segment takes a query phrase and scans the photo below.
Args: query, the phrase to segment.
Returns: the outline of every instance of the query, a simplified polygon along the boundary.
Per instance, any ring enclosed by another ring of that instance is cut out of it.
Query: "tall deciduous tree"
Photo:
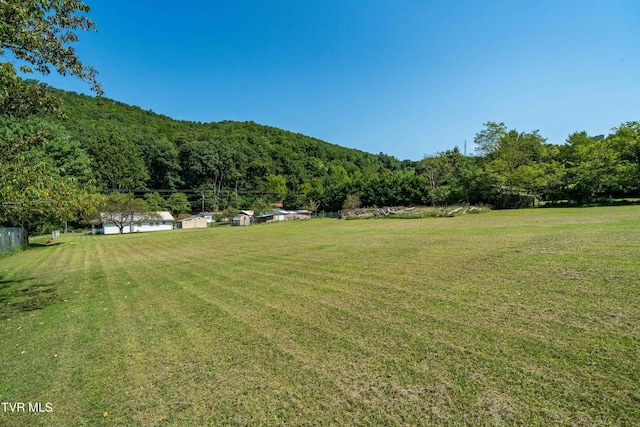
[[[613,129],[614,133],[607,138],[614,149],[620,154],[620,158],[623,163],[620,167],[621,176],[620,177],[621,185],[627,192],[631,193],[640,194],[640,122],[636,121],[623,123],[621,126]]]
[[[426,156],[418,165],[417,172],[421,175],[427,178],[429,185],[429,198],[433,204],[437,205],[453,203],[458,203],[464,201],[468,202],[476,197],[472,192],[472,180],[476,171],[472,159],[463,155],[457,146],[454,149],[439,153],[433,156]]]
[[[300,198],[299,197],[296,192],[292,191],[293,190],[288,190],[283,200],[283,208],[289,210],[299,209],[301,204]]]
[[[15,57],[26,64],[20,67],[23,72],[37,71],[43,74],[49,74],[52,68],[62,75],[72,75],[90,83],[92,90],[102,95],[102,89],[96,78],[97,72],[94,68],[84,65],[77,56],[71,44],[79,41],[77,30],[95,30],[95,23],[85,15],[90,9],[88,5],[78,0],[11,0],[9,1],[0,1],[0,56],[5,56],[7,52],[12,52]]]
[[[5,153],[0,160],[0,223],[27,226],[33,215],[60,221],[71,217],[81,209],[82,202],[89,199],[84,189],[78,186],[77,179],[70,175],[70,169],[84,167],[78,163],[64,160],[64,154],[56,159],[55,154],[59,154],[64,144],[56,144],[59,140],[56,129],[43,129],[26,118],[41,113],[59,113],[60,100],[46,93],[43,86],[36,86],[26,83],[17,76],[14,62],[19,62],[21,72],[39,72],[47,75],[52,68],[62,75],[70,74],[90,83],[93,90],[101,95],[102,91],[96,79],[96,70],[81,63],[70,44],[78,41],[77,30],[95,30],[95,24],[84,15],[90,8],[79,0],[2,0],[0,4],[0,58],[7,58],[10,52],[15,60],[0,62],[0,116],[13,121],[1,138],[0,145],[4,146],[0,151]]]
[[[224,183],[228,176],[225,166],[224,153],[220,151],[216,145],[211,142],[205,141],[188,141],[180,146],[179,155],[181,168],[184,170],[184,180],[186,185],[192,188],[197,188],[208,183],[213,190],[215,199],[214,205],[219,205],[220,195]]]
[[[545,143],[546,139],[539,134],[537,130],[530,132],[519,132],[515,130],[508,130],[503,123],[498,124],[491,122],[485,123],[486,128],[477,134],[474,141],[478,146],[478,150],[485,155],[488,161],[484,166],[483,183],[485,187],[485,197],[504,207],[515,207],[523,201],[528,205],[530,199],[535,198],[546,185],[545,177],[548,172],[543,163],[547,161],[546,156]]]
[[[500,142],[507,133],[507,126],[503,123],[488,122],[484,123],[485,128],[477,133],[474,139],[475,144],[477,144],[476,151],[485,156],[491,156],[500,149]]]
[[[167,200],[166,205],[169,209],[174,217],[176,217],[180,214],[189,212],[191,210],[191,206],[185,194],[180,192],[176,193],[172,193]]]
[[[266,192],[276,200],[280,201],[285,195],[287,191],[286,180],[283,176],[279,175],[269,175],[266,182],[265,186]]]
[[[35,216],[55,223],[74,218],[87,207],[84,202],[86,190],[79,186],[77,177],[69,174],[69,169],[80,168],[84,173],[87,157],[80,149],[74,151],[71,143],[68,148],[79,158],[75,159],[56,158],[61,140],[66,138],[63,128],[48,123],[39,118],[19,119],[0,116],[0,225],[28,227]]]
[[[44,85],[28,84],[17,76],[13,64],[9,63],[0,63],[0,114],[20,118],[24,118],[39,113],[46,113],[55,115],[62,118],[64,116],[60,108],[61,104],[61,99],[56,96],[47,94]]]
[[[96,167],[96,172],[101,183],[104,188],[113,189],[129,189],[144,188],[149,177],[145,164],[138,147],[124,135],[117,131],[107,131],[96,136],[89,146],[88,151],[94,160]]]
[[[347,195],[342,205],[342,209],[350,209],[359,208],[361,205],[361,200],[359,195],[355,194],[351,194]]]
[[[148,206],[150,210],[160,211],[164,210],[167,201],[157,192],[153,192],[144,194],[144,199]]]
[[[621,159],[621,153],[616,150],[608,138],[590,138],[584,131],[570,135],[567,141],[571,149],[568,164],[567,188],[569,196],[579,203],[597,197],[603,197],[610,193],[624,190],[623,185],[628,168],[628,164]]]
[[[180,177],[180,171],[179,156],[178,151],[174,144],[164,138],[161,138],[144,141],[140,146],[141,154],[145,161],[150,177],[150,186],[153,188],[165,188],[174,189],[183,182]]]

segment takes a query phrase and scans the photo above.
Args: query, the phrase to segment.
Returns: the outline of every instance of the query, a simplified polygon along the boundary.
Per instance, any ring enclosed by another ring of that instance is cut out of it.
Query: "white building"
[[[169,230],[173,229],[174,218],[169,211],[158,211],[155,218],[148,215],[135,214],[132,219],[122,221],[118,218],[113,219],[113,215],[111,215],[111,221],[108,220],[106,214],[100,213],[100,223],[97,229],[97,234],[119,234],[120,230],[115,221],[124,224],[122,233],[143,232]]]
[[[202,212],[197,215],[204,217],[207,223],[211,223],[215,222],[214,218],[216,215],[220,215],[223,213],[221,212]]]

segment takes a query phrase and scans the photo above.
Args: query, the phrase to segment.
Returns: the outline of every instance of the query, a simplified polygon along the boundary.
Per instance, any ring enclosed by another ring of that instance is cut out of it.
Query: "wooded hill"
[[[418,162],[402,161],[382,153],[376,155],[328,143],[314,138],[251,122],[200,123],[180,121],[108,99],[49,89],[63,99],[67,118],[62,124],[89,156],[96,184],[103,190],[144,189],[190,189],[192,202],[205,196],[207,209],[223,209],[229,205],[239,208],[257,206],[265,202],[284,202],[287,207],[315,206],[320,210],[339,210],[349,194],[358,195],[363,206],[375,206],[482,203],[500,207],[530,206],[538,200],[583,203],[611,196],[640,196],[640,122],[627,122],[612,130],[610,135],[589,136],[584,132],[575,132],[561,145],[549,144],[538,131],[520,132],[501,123],[489,122],[475,136],[476,156],[465,156],[456,148],[429,156]]]
[[[640,197],[640,122],[627,122],[612,130],[612,134],[592,137],[583,132],[572,133],[562,145],[549,144],[538,131],[520,132],[501,123],[487,122],[475,136],[476,152],[473,156],[463,155],[457,147],[416,161],[400,160],[382,153],[376,155],[328,143],[314,138],[251,122],[197,123],[177,120],[103,97],[93,97],[47,88],[53,107],[45,111],[23,93],[43,87],[18,84],[14,97],[5,97],[0,110],[0,224],[34,227],[69,220],[86,220],[102,203],[97,193],[133,192],[139,197],[145,195],[150,207],[174,208],[178,212],[200,210],[203,198],[206,210],[243,209],[266,210],[271,202],[283,202],[285,208],[304,208],[321,211],[337,211],[353,201],[364,207],[470,204],[485,204],[502,208],[532,206],[536,201],[582,203],[614,197]],[[59,108],[67,117],[60,118],[55,97],[63,98]]]
[[[204,191],[208,209],[223,209],[228,205],[238,206],[251,205],[258,197],[281,202],[289,192],[301,199],[298,204],[311,198],[320,203],[324,189],[356,179],[368,179],[413,166],[412,162],[401,162],[394,158],[383,154],[375,155],[325,142],[308,136],[250,122],[238,122],[200,123],[177,120],[106,98],[88,96],[49,88],[50,92],[65,100],[62,109],[68,118],[61,123],[73,139],[78,141],[90,158],[97,186],[104,191],[129,189],[196,190],[190,198],[200,200]]]
[[[17,73],[15,61],[25,61],[19,68],[22,72],[57,73],[74,76],[87,83],[96,94],[103,95],[96,70],[83,64],[69,45],[77,41],[76,31],[95,29],[95,24],[85,15],[90,8],[82,2],[63,0],[54,2],[0,2],[0,17],[4,26],[0,34],[0,55],[10,62],[0,62],[0,226],[18,225],[32,229],[37,224],[52,225],[71,220],[85,221],[113,202],[104,192],[148,191],[147,206],[151,211],[168,203],[177,211],[190,210],[184,193],[206,202],[205,209],[242,208],[267,208],[269,202],[282,201],[285,208],[307,207],[314,210],[337,210],[353,201],[364,206],[446,205],[463,202],[484,203],[499,207],[531,206],[537,200],[582,203],[613,196],[640,196],[640,121],[624,122],[609,135],[590,136],[581,131],[569,135],[565,144],[552,145],[536,130],[525,132],[507,128],[504,123],[487,122],[474,138],[477,156],[465,156],[456,148],[429,156],[418,162],[401,161],[384,154],[375,155],[326,143],[309,137],[250,122],[195,123],[175,120],[101,97],[90,97],[53,89],[33,81],[24,81]],[[431,142],[424,140],[425,152]],[[68,119],[60,119],[63,110]],[[167,190],[161,195],[152,191]]]

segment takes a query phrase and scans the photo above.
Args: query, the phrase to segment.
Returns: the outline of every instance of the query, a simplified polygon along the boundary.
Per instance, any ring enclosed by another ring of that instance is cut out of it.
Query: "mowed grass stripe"
[[[345,346],[352,352],[354,345],[347,342],[334,331],[312,325],[300,318],[294,318],[287,312],[273,306],[266,300],[248,297],[249,286],[241,291],[233,289],[230,283],[234,281],[232,274],[227,272],[195,273],[186,269],[180,277],[195,277],[196,279],[187,282],[198,283],[187,288],[189,292],[211,305],[224,311],[232,318],[243,324],[254,334],[260,337],[266,344],[275,348],[280,357],[286,359],[286,370],[306,372],[306,377],[310,380],[306,387],[311,388],[313,383],[318,382],[331,389],[339,389],[341,385],[334,379],[341,378],[328,370],[331,366],[340,367],[344,365],[344,361],[327,365],[326,358],[338,362],[339,349]],[[343,409],[348,400],[344,397],[336,401],[332,399],[323,403],[327,410],[331,410],[337,415],[343,411],[336,411],[336,404]],[[316,390],[309,395],[323,395],[322,390]],[[333,384],[327,384],[327,378],[333,378]],[[356,409],[349,409],[345,414]]]
[[[203,330],[207,329],[206,324],[202,324],[202,318],[195,314],[209,314],[212,310],[210,305],[207,305],[205,313],[201,310],[197,311],[194,309],[199,306],[199,302],[189,298],[187,301],[180,301],[185,304],[181,306],[184,312],[184,305],[193,310],[189,320],[181,326],[177,325],[169,325],[179,337],[192,336],[196,333],[201,336]],[[178,350],[176,354],[182,358],[172,357],[172,350],[177,347],[165,341],[163,347],[169,361],[176,360],[183,360],[177,365],[170,365],[174,371],[186,374],[183,369],[180,368],[185,359],[189,359],[193,355],[200,355],[203,353],[197,349],[204,344],[201,339],[197,341],[193,340],[182,347],[184,348]],[[180,278],[180,282],[172,282],[168,283],[162,287],[162,305],[166,310],[168,306],[175,305],[176,298],[183,300],[188,294],[181,291],[180,283],[183,283],[185,278],[188,278],[188,274],[182,274],[179,272],[175,275]],[[206,372],[203,367],[210,366],[205,358],[197,357],[193,364],[194,368],[200,370],[196,373],[200,376]],[[232,331],[234,336],[239,335],[245,337],[250,336],[251,332],[247,330],[238,331],[233,328],[224,327],[223,330],[228,331]],[[184,313],[176,312],[175,308],[169,312],[163,313],[170,319],[175,319],[179,316],[184,317]],[[239,390],[247,387],[240,381],[235,388]],[[268,419],[267,414],[262,414],[264,415],[253,420],[262,420]],[[220,319],[211,319],[211,324],[215,325],[220,322]],[[224,419],[224,416],[218,412],[211,411],[218,414],[216,419]],[[286,363],[287,369],[291,369],[291,360]],[[229,371],[226,369],[222,369],[223,375],[228,375]],[[211,400],[219,403],[220,395]],[[168,278],[164,275],[161,282],[166,283]],[[233,390],[234,387],[227,385],[226,390]],[[190,396],[193,397],[192,383],[190,389]],[[191,407],[194,403],[187,403],[187,407]],[[252,346],[255,350],[256,343],[252,342]],[[253,354],[251,355],[259,358],[259,354]],[[251,371],[256,371],[255,365]],[[224,319],[233,319],[228,316]],[[210,389],[210,385],[207,381],[209,385],[206,391]],[[191,325],[189,328],[183,325]],[[178,341],[183,342],[182,337]],[[270,360],[274,359],[272,354]],[[176,418],[174,413],[172,419]],[[273,411],[275,415],[278,411]],[[235,402],[234,407],[238,404]],[[179,385],[175,386],[179,389]],[[154,271],[159,272],[159,269]]]
[[[378,307],[371,304],[371,292],[368,299],[362,297],[366,291],[362,291],[358,297],[352,292],[347,295],[338,294],[343,291],[339,285],[330,288],[337,292],[336,298],[339,302],[348,299],[351,306],[356,298],[364,301],[366,305],[358,306],[356,310],[366,316],[373,312],[378,313],[382,312],[387,315],[387,319],[382,319],[391,324],[403,321],[402,311],[406,311],[410,315],[416,316],[416,304],[420,299],[409,299],[407,294],[401,292],[394,298],[390,292],[380,294],[380,301],[385,302],[389,309],[371,310]],[[476,295],[472,301],[464,301],[464,304],[454,304],[465,309],[465,315],[469,316],[474,311],[469,312],[470,307],[479,308],[473,317],[474,322],[481,321],[486,318],[491,327],[496,319],[494,313],[500,309],[494,305],[490,307],[484,304],[474,302],[481,301]],[[438,318],[432,309],[445,304],[447,312],[454,308],[451,303],[458,300],[452,297],[441,296],[434,298],[428,287],[423,299],[427,303],[434,303],[429,305],[429,318]],[[309,286],[313,283],[344,283],[345,277],[335,275],[329,280],[314,280],[296,279],[296,283],[289,286],[294,293],[296,288],[300,288],[299,283]],[[261,276],[270,275],[273,283],[278,283],[277,287],[287,287],[287,282],[282,280],[282,269],[277,273],[268,272],[265,264]],[[381,278],[370,274],[368,280],[359,279],[364,283],[375,285],[371,280],[381,280]],[[518,315],[517,310],[509,309],[508,321],[512,322],[514,314]],[[288,271],[297,276],[295,268],[289,268]],[[455,292],[452,285],[447,292]],[[287,266],[294,264],[287,259]],[[520,304],[522,309],[526,310],[527,306]],[[533,331],[534,335],[541,336],[537,331]],[[526,333],[526,330],[521,330],[517,333]],[[318,273],[317,277],[327,273]],[[425,316],[419,321],[426,321]],[[517,306],[510,303],[508,307]],[[402,309],[399,313],[395,308]],[[348,287],[353,290],[353,285]],[[329,288],[330,285],[323,285]],[[313,273],[307,275],[313,276]],[[390,289],[385,287],[386,291]]]
[[[172,385],[166,385],[166,371],[175,366],[171,365],[165,366],[166,361],[186,353],[185,349],[192,348],[194,343],[190,341],[184,344],[185,329],[165,304],[173,300],[160,292],[140,285],[140,278],[144,282],[148,277],[138,275],[139,272],[127,270],[126,267],[144,263],[144,252],[138,252],[136,246],[117,244],[114,249],[122,256],[122,263],[109,263],[109,269],[114,280],[109,281],[110,303],[106,306],[113,308],[113,321],[108,330],[103,329],[103,335],[100,340],[110,344],[113,348],[102,348],[103,356],[111,361],[101,374],[100,387],[104,389],[126,387],[127,392],[123,395],[105,396],[91,408],[87,408],[84,417],[90,417],[97,414],[101,417],[103,410],[109,409],[111,420],[115,421],[125,419],[128,425],[134,419],[138,425],[149,425],[166,419],[178,409],[184,410],[192,406],[176,398]],[[178,335],[164,333],[150,340],[151,333],[148,327],[150,323],[160,328],[165,327],[175,331]],[[110,260],[113,254],[104,252],[102,259]]]
[[[63,266],[68,264],[70,259],[82,259],[82,253],[77,253],[62,245],[48,248],[37,247],[31,251],[18,253],[10,257],[11,262],[7,268],[18,281],[7,285],[9,290],[19,291],[17,295],[26,294],[31,302],[22,306],[23,314],[11,309],[2,327],[14,326],[20,329],[13,340],[3,341],[1,361],[3,374],[1,395],[2,401],[37,402],[56,402],[57,396],[68,396],[56,414],[22,414],[18,417],[11,417],[5,412],[0,415],[6,425],[26,425],[40,422],[47,423],[67,418],[63,415],[67,409],[74,411],[82,398],[74,399],[74,385],[69,383],[69,372],[77,362],[75,351],[77,341],[91,331],[87,330],[85,321],[88,317],[82,307],[69,302],[79,292],[77,284],[66,276]],[[6,352],[12,341],[16,342],[15,352]],[[55,304],[58,310],[54,313],[47,309]],[[38,368],[25,370],[21,366],[35,366]],[[46,290],[41,296],[31,291]],[[12,390],[10,396],[6,390]]]
[[[120,236],[62,237],[62,245],[14,254],[10,265],[0,258],[0,270],[12,268],[12,279],[28,278],[40,285],[54,285],[59,299],[33,312],[16,313],[11,322],[0,318],[2,342],[17,337],[15,319],[28,326],[33,313],[56,331],[22,327],[28,342],[37,348],[52,344],[65,355],[50,364],[37,358],[4,360],[4,355],[18,356],[2,345],[2,366],[15,370],[12,383],[2,384],[0,393],[46,396],[53,390],[63,391],[65,400],[54,414],[40,414],[27,418],[0,414],[3,425],[43,424],[94,425],[98,422],[132,425],[282,425],[426,425],[430,424],[503,425],[633,425],[640,417],[638,333],[638,263],[640,222],[638,207],[605,209],[502,212],[447,219],[382,221],[315,221],[226,229],[193,230]],[[28,372],[29,365],[52,369],[39,377]],[[28,282],[10,282],[17,290]],[[74,410],[67,398],[80,402]],[[39,259],[39,250],[50,255]]]
[[[216,292],[213,292],[217,297],[211,302],[220,306],[221,295],[229,294],[229,288],[231,282],[243,281],[235,271],[226,271],[222,274],[219,269],[214,268],[210,275],[208,271],[198,275],[198,280],[186,280],[189,282],[194,282],[199,284],[197,288],[203,288],[205,283],[223,283]],[[230,300],[233,307],[228,306],[226,308],[231,316],[236,316],[241,312],[242,318],[248,318],[247,312],[263,306],[265,303],[256,299],[249,300],[243,305],[239,302],[245,299],[246,292],[253,288],[244,286],[241,292],[231,292]],[[265,319],[277,318],[278,322],[280,328],[284,327],[290,333],[295,332],[292,336],[303,337],[309,327],[302,328],[298,325],[305,323],[303,318],[293,319],[293,322],[283,322],[283,318],[282,313],[268,313],[263,309],[258,311],[257,318],[263,330]],[[322,345],[325,341],[331,343],[333,340],[326,336],[317,337],[317,330],[312,330],[312,335],[315,335],[313,342],[317,345]],[[313,366],[321,364],[325,361],[327,354],[323,353],[311,361],[306,363]],[[262,333],[270,340],[274,340],[273,332],[275,328],[272,328],[267,331]],[[186,268],[178,275],[184,278],[194,274]],[[340,366],[344,363],[334,363],[335,356],[328,366]],[[286,348],[291,348],[295,343],[285,340]],[[342,373],[339,375],[333,374],[336,378],[348,378]],[[363,365],[359,362],[351,365]],[[388,401],[388,397],[385,396],[383,400]],[[351,390],[354,384],[349,384]],[[208,286],[206,290],[211,290]]]
[[[234,271],[234,273],[235,273],[235,272]],[[263,274],[264,274],[264,273],[263,272]],[[254,300],[254,302],[255,302],[255,301]]]

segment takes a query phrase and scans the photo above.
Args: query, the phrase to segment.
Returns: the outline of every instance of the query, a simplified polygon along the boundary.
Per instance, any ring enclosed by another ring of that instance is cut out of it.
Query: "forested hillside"
[[[288,208],[334,211],[354,202],[366,206],[482,203],[501,208],[526,207],[538,201],[580,203],[620,196],[640,197],[640,122],[627,122],[612,130],[610,135],[590,136],[583,132],[574,132],[563,145],[549,144],[538,131],[520,132],[501,123],[489,122],[475,135],[476,155],[466,156],[457,148],[427,156],[419,162],[403,161],[382,153],[376,155],[331,144],[314,138],[251,122],[196,123],[176,120],[102,97],[94,97],[18,82],[21,87],[48,91],[51,107],[43,110],[23,96],[17,101],[6,97],[2,106],[0,142],[3,171],[0,175],[2,206],[0,217],[4,225],[19,224],[32,228],[68,219],[82,221],[95,214],[95,209],[105,203],[100,194],[123,192],[145,198],[150,208],[162,208],[181,212],[198,210],[203,202],[206,210],[243,209],[268,209],[269,203],[282,202]]]
[[[271,201],[281,201],[288,195],[296,205],[311,200],[320,203],[325,189],[357,179],[366,180],[411,166],[411,162],[401,162],[385,154],[376,155],[327,143],[314,138],[251,122],[196,123],[176,120],[105,98],[93,97],[51,89],[51,93],[63,97],[66,120],[59,122],[66,128],[72,139],[78,141],[91,159],[96,184],[103,191],[132,189],[197,190],[190,198],[200,199],[203,192],[209,209],[222,209],[229,205],[238,206],[251,205],[259,198]]]
[[[610,197],[640,197],[640,122],[624,122],[608,135],[591,136],[578,130],[560,144],[550,144],[537,130],[523,131],[508,128],[504,123],[489,122],[475,135],[476,155],[465,156],[456,148],[429,155],[420,161],[402,161],[383,153],[376,155],[334,145],[314,138],[250,122],[199,123],[179,121],[103,97],[96,70],[82,63],[69,45],[79,40],[75,32],[95,30],[95,24],[85,15],[90,8],[82,2],[63,0],[32,5],[21,2],[0,2],[0,16],[4,25],[0,35],[0,57],[9,62],[0,62],[0,226],[21,226],[33,230],[72,221],[83,224],[105,209],[119,209],[126,204],[128,211],[170,209],[177,214],[198,209],[203,203],[208,210],[249,208],[266,211],[272,202],[282,202],[284,207],[331,211],[360,204],[364,206],[483,203],[502,208],[530,206],[540,201],[580,204]],[[21,78],[17,70],[26,73],[36,71],[46,75],[53,70],[86,81],[98,97],[69,93]],[[423,151],[429,153],[430,141],[425,139]]]
[[[223,209],[227,206],[250,207],[261,201],[283,201],[290,207],[314,204],[321,210],[338,210],[348,194],[357,194],[364,205],[485,203],[500,207],[529,206],[536,200],[554,201],[565,200],[581,203],[608,196],[637,196],[640,191],[640,126],[638,122],[628,122],[612,130],[612,135],[591,137],[584,132],[574,132],[563,145],[549,144],[538,131],[521,132],[509,129],[502,123],[487,122],[475,137],[476,156],[465,156],[456,148],[429,156],[418,162],[402,161],[381,153],[376,155],[334,145],[306,136],[250,122],[195,123],[176,120],[108,99],[52,90],[63,99],[67,119],[61,123],[90,157],[96,183],[101,190],[146,189],[191,189],[190,199],[200,199],[203,193],[209,209]]]

